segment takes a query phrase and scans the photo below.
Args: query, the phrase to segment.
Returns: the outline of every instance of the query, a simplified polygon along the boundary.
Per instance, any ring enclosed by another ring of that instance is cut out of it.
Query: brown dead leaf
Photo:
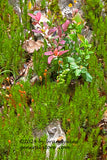
[[[36,42],[33,40],[28,40],[24,41],[22,48],[27,52],[29,53],[33,53],[36,49],[37,52],[41,47],[42,46],[44,46],[43,42],[41,40],[37,40]]]

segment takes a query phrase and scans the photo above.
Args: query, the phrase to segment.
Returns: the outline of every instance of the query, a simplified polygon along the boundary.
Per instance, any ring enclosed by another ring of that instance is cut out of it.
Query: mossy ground
[[[69,142],[67,145],[70,148],[65,149],[66,153],[64,160],[68,160],[99,159],[106,159],[107,152],[106,147],[107,143],[104,131],[98,127],[98,123],[101,121],[103,114],[106,109],[105,104],[107,100],[107,30],[106,32],[107,24],[107,17],[104,21],[101,17],[96,17],[98,8],[97,8],[95,13],[90,8],[90,4],[87,0],[87,8],[89,14],[85,16],[90,20],[94,33],[93,45],[92,50],[93,48],[94,53],[89,61],[89,71],[93,77],[93,81],[90,83],[86,82],[82,83],[78,80],[76,83],[75,88],[66,85],[59,86],[57,82],[50,79],[50,73],[47,72],[47,77],[44,77],[43,73],[46,68],[47,57],[42,58],[45,48],[33,53],[32,57],[34,65],[34,70],[38,75],[43,77],[43,82],[38,82],[33,85],[29,84],[29,80],[25,82],[22,81],[17,83],[16,84],[16,80],[12,86],[10,84],[9,78],[13,75],[14,81],[19,74],[19,72],[23,65],[27,60],[27,55],[22,48],[23,41],[28,38],[28,34],[24,35],[23,31],[25,28],[30,29],[29,19],[26,12],[26,6],[24,11],[23,18],[24,25],[20,24],[18,17],[13,11],[12,7],[8,5],[7,1],[2,0],[0,4],[0,66],[0,107],[3,107],[3,110],[0,114],[0,159],[14,159],[18,159],[43,160],[45,159],[46,149],[42,147],[46,144],[36,143],[35,146],[39,146],[39,149],[32,149],[32,141],[33,137],[32,134],[32,130],[35,126],[39,129],[43,129],[54,119],[58,119],[61,121],[63,129]],[[11,87],[9,88],[3,89],[2,86],[6,84]],[[52,154],[50,159],[53,159],[54,150],[51,149]],[[43,137],[44,142],[47,137]],[[61,156],[56,159],[60,160]],[[94,6],[94,1],[91,0],[93,4]]]

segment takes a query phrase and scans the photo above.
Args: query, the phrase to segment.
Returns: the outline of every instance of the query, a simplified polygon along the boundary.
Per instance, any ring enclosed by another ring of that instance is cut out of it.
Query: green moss
[[[107,34],[107,18],[103,19],[103,18],[99,16],[101,8],[101,6],[96,8],[93,11],[93,7],[100,6],[96,3],[100,1],[96,0],[95,2],[87,0],[86,12],[84,13],[89,13],[85,16],[89,21],[93,30],[93,44],[92,49],[94,52],[89,61],[89,71],[93,78],[92,83],[77,83],[76,87],[73,92],[72,99],[71,101],[70,96],[71,91],[72,93],[73,88],[69,86],[65,85],[60,86],[54,81],[50,80],[50,74],[47,70],[47,80],[43,75],[44,71],[47,66],[47,56],[42,56],[48,47],[45,43],[43,50],[42,48],[37,52],[35,51],[32,56],[34,65],[34,70],[38,75],[43,77],[43,81],[42,83],[39,81],[32,86],[29,81],[25,82],[20,82],[20,84],[15,84],[8,90],[0,89],[0,107],[3,106],[4,108],[1,114],[0,111],[0,138],[0,159],[29,159],[31,160],[35,159],[38,160],[45,159],[46,153],[46,149],[43,149],[43,145],[47,144],[45,143],[41,144],[37,141],[34,145],[38,145],[41,149],[32,149],[33,144],[32,128],[44,129],[53,119],[59,119],[62,123],[62,127],[66,135],[68,143],[67,142],[68,149],[65,149],[66,154],[63,158],[66,160],[70,159],[73,160],[82,160],[86,158],[91,159],[96,159],[100,157],[105,154],[106,148],[105,144],[100,144],[105,141],[103,134],[98,126],[103,114],[106,109],[105,104],[107,92],[107,82],[105,74],[107,70],[107,53],[106,49],[107,39],[106,32]],[[12,8],[7,5],[7,1],[2,0],[0,4],[0,45],[0,87],[2,87],[2,82],[6,83],[5,78],[11,74],[15,76],[19,74],[19,70],[25,61],[25,53],[22,48],[23,41],[25,40],[23,32],[23,25],[20,25],[17,15],[14,14]],[[55,5],[57,1],[56,0],[52,2],[53,6],[51,6],[53,13]],[[27,21],[27,17],[25,17],[25,21],[29,28],[29,22]],[[68,80],[68,83],[72,82],[70,78],[73,78],[69,75]],[[50,160],[53,159],[54,151],[53,149]],[[10,15],[10,21],[7,16],[8,12]],[[60,154],[57,159],[62,159]],[[43,137],[43,140],[46,141],[46,137]],[[56,6],[56,12],[58,12],[58,8]],[[100,147],[103,151],[101,153]],[[24,17],[26,15],[26,11]],[[22,41],[20,44],[20,40]]]

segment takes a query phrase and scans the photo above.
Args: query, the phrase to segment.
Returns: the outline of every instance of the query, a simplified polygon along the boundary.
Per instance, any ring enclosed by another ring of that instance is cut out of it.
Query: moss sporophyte
[[[9,145],[11,142],[11,140],[8,140]]]
[[[45,76],[43,77],[46,77],[46,73],[42,74]]]
[[[45,69],[45,72],[47,72],[47,69]]]
[[[39,76],[39,80],[42,81],[42,76]]]
[[[19,105],[20,108],[22,106],[20,102]]]
[[[33,102],[34,102],[34,99],[30,100]]]
[[[63,61],[59,60],[58,62],[59,64],[63,64]]]
[[[20,115],[18,112],[17,116],[19,117]]]

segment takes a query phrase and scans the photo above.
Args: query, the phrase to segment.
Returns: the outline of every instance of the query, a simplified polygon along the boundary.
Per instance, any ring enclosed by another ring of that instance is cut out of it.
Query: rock
[[[32,79],[31,77],[30,82],[33,86],[38,80],[39,82],[39,78],[38,75],[33,74]]]
[[[40,139],[45,133],[47,136],[47,143],[46,158],[48,158],[49,160],[50,154],[50,148],[53,143],[57,144],[56,145],[54,158],[55,158],[57,157],[58,149],[59,148],[62,146],[66,145],[66,136],[64,132],[61,127],[60,121],[59,120],[55,120],[53,121],[43,130],[34,129],[33,131],[33,135],[36,139],[36,137]]]
[[[13,6],[14,9],[16,13],[19,17],[20,22],[22,23],[22,19],[21,15],[22,13],[20,8],[20,4],[19,0],[8,0],[8,3]]]
[[[30,81],[31,85],[34,85],[38,80],[39,82],[39,78],[38,75],[34,72],[33,61],[31,57],[31,61],[30,59],[27,63],[24,64],[22,69],[20,70],[19,75],[16,80],[18,81],[16,82],[20,81],[24,81],[25,82],[29,80],[29,83]],[[32,72],[30,75],[29,72],[30,68],[32,71]]]
[[[61,9],[63,17],[68,17],[66,18],[71,19],[71,17],[73,13],[75,10],[76,9],[78,9],[79,13],[83,16],[84,16],[84,14],[81,8],[82,8],[83,5],[86,5],[86,1],[84,0],[76,0],[76,4],[74,1],[75,0],[65,0],[67,1],[63,0],[59,0],[59,3],[58,4],[60,9]],[[102,17],[103,15],[103,19],[106,15],[106,13],[105,8],[106,4],[104,0],[100,0],[101,4],[102,2],[103,8],[101,14]],[[70,2],[72,5],[72,7],[69,7]]]
[[[58,3],[60,10],[61,8],[61,10],[63,17],[66,17],[68,19],[72,19],[72,16],[77,9],[78,9],[79,12],[82,16],[83,12],[81,9],[81,0],[77,0],[74,4],[74,0],[65,0],[67,1],[63,0],[59,0],[59,5]],[[69,4],[72,4],[72,7],[69,7]]]
[[[8,0],[8,3],[13,6],[13,8],[15,12],[19,17],[20,23],[22,23],[22,15],[23,9],[22,7],[22,11],[20,5],[20,0]],[[30,7],[32,8],[27,7],[28,10],[32,10],[33,6]],[[22,3],[25,4],[25,0],[22,0]],[[28,4],[30,0],[28,0],[27,2],[27,6]]]
[[[99,122],[98,126],[104,131],[106,136],[107,136],[107,110],[106,110],[103,115],[103,117],[101,121]]]
[[[65,1],[63,0],[59,0],[59,7],[61,10],[63,17],[67,17],[65,18],[72,20],[73,16],[77,13],[75,12],[78,12],[82,18],[84,16],[83,12],[81,8],[83,2],[81,0],[77,0],[75,4],[73,0],[69,0]],[[90,43],[92,39],[92,32],[89,28],[88,26],[84,26],[83,30],[82,28],[82,33],[81,33],[88,41]],[[72,7],[69,7],[69,4],[72,3]]]
[[[104,19],[107,15],[107,10],[105,9],[107,5],[107,3],[103,0],[101,0],[103,7],[101,14],[101,15]]]
[[[86,1],[84,0],[76,0],[76,2],[75,4],[73,0],[65,0],[67,1],[63,0],[59,0],[59,4],[58,2],[59,7],[61,10],[63,17],[66,17],[68,19],[72,19],[73,14],[75,14],[75,12],[78,8],[78,11],[83,18],[84,16],[84,14],[82,9],[81,9],[83,5],[86,5]],[[91,29],[87,26],[86,25],[84,29],[83,27],[82,34],[83,36],[84,34],[84,36],[88,41],[90,43],[92,39],[92,30],[89,30]],[[102,13],[101,11],[101,15],[104,19],[106,16],[105,5],[106,5],[104,0],[100,0],[103,6]],[[69,4],[72,3],[72,7],[69,7]]]
[[[91,43],[93,35],[92,34],[92,30],[90,30],[88,26],[86,26],[82,29],[82,33],[81,34],[87,39],[89,43]]]
[[[46,134],[45,130],[39,130],[36,128],[34,129],[33,130],[33,134],[34,138],[38,138],[39,139]]]

